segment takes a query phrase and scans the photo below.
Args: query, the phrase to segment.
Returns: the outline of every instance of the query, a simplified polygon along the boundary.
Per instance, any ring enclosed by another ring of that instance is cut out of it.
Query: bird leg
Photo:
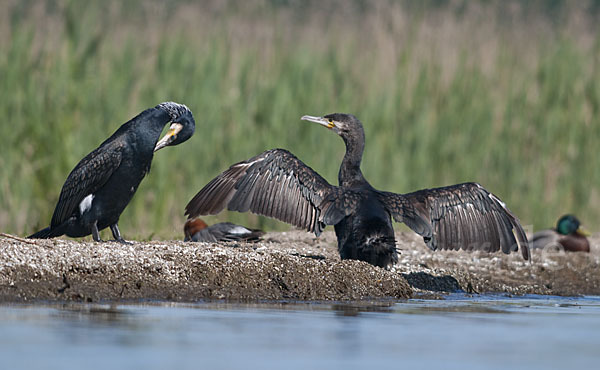
[[[95,221],[92,226],[92,232],[93,240],[97,242],[103,242],[99,235],[99,231],[97,225],[97,221]]]
[[[115,224],[111,225],[110,226],[113,236],[117,242],[124,244],[133,244],[129,242],[128,242],[121,237],[120,231],[116,222]]]

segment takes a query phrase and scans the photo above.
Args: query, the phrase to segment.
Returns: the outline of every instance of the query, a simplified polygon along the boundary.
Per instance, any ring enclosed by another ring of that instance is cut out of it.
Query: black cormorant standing
[[[263,231],[256,229],[250,229],[243,226],[227,222],[218,223],[209,226],[200,218],[188,220],[184,226],[185,241],[202,242],[233,242],[237,241],[242,242],[257,242],[264,233]]]
[[[520,246],[523,258],[530,259],[526,236],[517,218],[512,214],[501,200],[476,183],[466,183],[446,187],[421,190],[407,195],[375,190],[363,176],[360,167],[365,141],[362,123],[354,115],[337,113],[321,117],[303,116],[302,120],[316,122],[340,135],[346,144],[346,152],[339,171],[339,186],[332,185],[288,151],[281,149],[268,150],[248,160],[235,164],[207,184],[186,206],[186,213],[191,217],[208,214],[215,214],[226,208],[241,212],[249,211],[281,220],[319,235],[326,225],[334,225],[341,258],[362,260],[381,267],[387,267],[398,261],[392,220],[403,222],[420,235],[431,249],[460,249],[510,253]]]
[[[101,241],[99,231],[109,226],[116,241],[125,242],[121,235],[117,224],[121,214],[130,201],[143,178],[149,172],[154,152],[166,146],[177,145],[187,140],[194,134],[195,122],[191,111],[184,105],[172,102],[164,102],[153,108],[147,109],[123,125],[97,148],[81,160],[70,173],[63,186],[49,227],[29,236],[29,238],[50,238],[66,234],[71,237],[82,237],[92,234],[95,241]],[[171,121],[170,129],[159,142],[160,135],[165,125]]]

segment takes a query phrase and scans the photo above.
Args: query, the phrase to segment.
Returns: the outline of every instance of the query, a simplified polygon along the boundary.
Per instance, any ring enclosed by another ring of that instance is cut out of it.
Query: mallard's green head
[[[585,229],[581,227],[580,222],[575,216],[571,215],[563,215],[558,221],[556,228],[559,234],[566,235],[572,234],[574,233],[585,236],[587,236],[590,234]]]

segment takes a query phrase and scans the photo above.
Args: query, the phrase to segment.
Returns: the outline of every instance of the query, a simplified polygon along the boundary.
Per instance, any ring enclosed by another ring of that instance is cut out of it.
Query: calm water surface
[[[0,369],[115,369],[202,369],[254,368],[267,369],[355,369],[390,368],[428,369],[432,368],[459,369],[497,368],[502,369],[600,368],[600,297],[567,298],[534,296],[519,297],[450,295],[446,300],[418,300],[353,304],[310,303],[230,304],[225,303],[117,305],[22,305],[0,306]]]

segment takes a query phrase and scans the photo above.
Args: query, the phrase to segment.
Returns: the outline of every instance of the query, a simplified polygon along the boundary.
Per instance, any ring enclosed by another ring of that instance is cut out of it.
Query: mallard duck
[[[587,237],[591,234],[582,227],[579,220],[574,215],[563,215],[558,221],[555,229],[549,229],[536,232],[533,236],[532,247],[540,249],[555,247],[564,249],[565,251],[580,252],[590,252],[590,246]]]

